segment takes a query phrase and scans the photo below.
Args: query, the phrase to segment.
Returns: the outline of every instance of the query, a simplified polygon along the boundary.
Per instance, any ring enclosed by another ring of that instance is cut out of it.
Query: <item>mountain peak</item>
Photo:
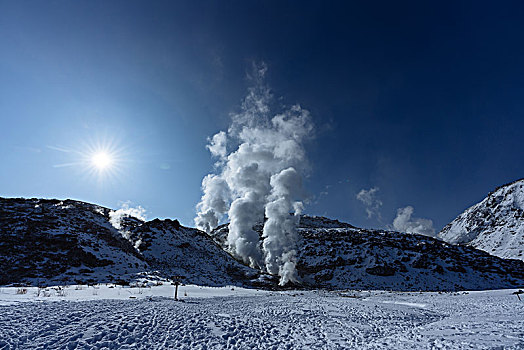
[[[524,179],[520,179],[494,189],[484,200],[467,209],[443,229],[437,236],[447,242],[454,244],[466,244],[503,258],[524,259]]]

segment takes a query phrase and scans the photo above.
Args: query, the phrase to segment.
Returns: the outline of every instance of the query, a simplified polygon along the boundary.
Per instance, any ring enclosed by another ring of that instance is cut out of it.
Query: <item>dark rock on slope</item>
[[[334,221],[326,228],[321,228],[328,219],[324,218],[301,216],[298,232],[299,233],[297,270],[306,286],[336,289],[383,289],[412,291],[417,290],[436,290],[491,289],[524,286],[524,262],[515,260],[505,260],[470,247],[454,246],[426,236],[376,230],[357,229],[347,224],[338,224]],[[228,230],[224,224],[211,233],[215,240],[225,248],[225,241]],[[260,226],[256,226],[261,234]]]
[[[0,284],[26,282],[39,283],[39,281],[60,280],[66,282],[86,282],[100,280],[110,281],[124,275],[143,271],[147,265],[130,242],[124,238],[107,220],[109,209],[85,203],[70,200],[24,199],[0,199]]]
[[[201,231],[183,227],[175,220],[156,220],[145,222],[133,217],[121,217],[119,230],[110,223],[110,209],[87,203],[70,200],[24,199],[0,199],[0,285],[14,283],[46,284],[53,283],[88,283],[132,280],[149,273],[166,278],[176,275],[186,276],[184,282],[208,285],[250,284],[250,279],[258,278],[259,272],[249,268],[235,260]]]

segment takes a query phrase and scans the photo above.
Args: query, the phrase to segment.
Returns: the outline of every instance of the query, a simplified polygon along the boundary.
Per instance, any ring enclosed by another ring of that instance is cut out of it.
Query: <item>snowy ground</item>
[[[148,288],[70,286],[64,290],[44,289],[29,288],[24,295],[19,288],[0,288],[0,349],[29,348],[114,348],[141,349],[164,348],[189,349],[333,349],[355,348],[364,349],[462,348],[471,349],[495,348],[524,349],[524,301],[511,294],[514,290],[456,293],[339,292],[272,292],[230,288],[207,288],[195,286],[182,286],[179,291],[182,301],[172,300],[173,287],[169,285]]]

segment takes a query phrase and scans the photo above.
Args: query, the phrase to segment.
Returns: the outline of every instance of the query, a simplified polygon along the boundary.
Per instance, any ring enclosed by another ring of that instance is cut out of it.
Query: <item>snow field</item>
[[[182,301],[173,301],[173,286],[163,285],[141,293],[133,288],[115,288],[100,286],[96,295],[92,295],[93,286],[82,289],[69,288],[65,296],[37,297],[33,288],[25,294],[16,294],[17,288],[2,288],[0,295],[0,349],[33,348],[108,349],[160,349],[164,348],[193,349],[418,349],[452,348],[457,349],[482,349],[493,348],[524,349],[524,301],[519,301],[512,290],[460,293],[407,293],[372,291],[360,292],[356,291],[340,292],[312,291],[269,292],[234,288],[209,288],[194,286],[182,286],[179,291]]]
[[[10,305],[22,302],[78,301],[83,301],[107,299],[116,299],[120,300],[135,299],[141,299],[155,297],[160,297],[173,298],[175,289],[169,282],[159,285],[151,283],[136,284],[129,286],[124,286],[112,284],[99,284],[90,286],[86,285],[54,286],[45,288],[29,287],[0,287],[0,305]],[[267,293],[267,291],[248,289],[234,286],[220,287],[211,287],[192,285],[180,285],[178,289],[178,296],[180,300],[188,297],[207,298],[226,296],[257,295]]]

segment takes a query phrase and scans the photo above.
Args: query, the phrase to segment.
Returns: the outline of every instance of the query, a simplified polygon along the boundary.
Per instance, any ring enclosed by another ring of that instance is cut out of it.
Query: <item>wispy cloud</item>
[[[374,187],[367,190],[363,189],[357,194],[356,198],[364,204],[366,208],[367,217],[370,218],[375,217],[379,220],[383,219],[381,218],[380,208],[382,207],[383,203],[378,197],[377,192],[378,194],[379,189],[378,187]]]
[[[57,151],[66,153],[70,153],[74,152],[74,150],[63,147],[56,146],[50,145],[45,146],[49,149]]]
[[[40,153],[43,151],[39,148],[26,146],[14,146],[15,149],[24,151],[34,153]]]
[[[53,168],[57,168],[68,167],[75,166],[83,163],[79,162],[71,162],[69,163],[56,164],[52,165]]]

